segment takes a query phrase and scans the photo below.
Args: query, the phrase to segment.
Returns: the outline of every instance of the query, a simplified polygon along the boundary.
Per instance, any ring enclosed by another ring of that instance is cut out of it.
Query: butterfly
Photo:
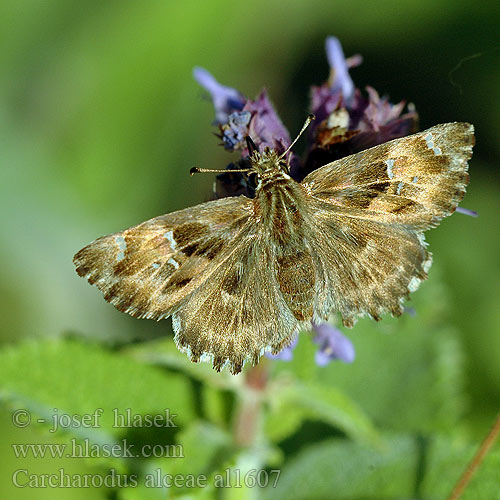
[[[138,318],[161,320],[171,316],[177,346],[193,361],[211,360],[217,372],[227,365],[232,374],[238,374],[246,361],[256,364],[264,352],[278,353],[295,339],[299,331],[310,329],[311,323],[324,321],[333,313],[339,313],[345,327],[352,327],[358,317],[369,316],[378,321],[383,313],[401,316],[404,300],[426,277],[433,258],[426,248],[424,232],[452,214],[463,197],[469,179],[467,171],[474,143],[473,126],[467,123],[445,123],[416,134],[393,140],[322,166],[311,173],[300,183],[290,177],[286,154],[267,149],[261,152],[247,139],[250,153],[248,173],[256,178],[255,199],[242,196],[218,199],[149,220],[131,228],[96,239],[73,256],[77,273],[101,290],[105,299],[120,310]]]

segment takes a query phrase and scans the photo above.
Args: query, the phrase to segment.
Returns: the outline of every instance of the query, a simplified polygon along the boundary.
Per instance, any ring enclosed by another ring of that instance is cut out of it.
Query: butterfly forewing
[[[217,266],[228,242],[235,239],[250,216],[252,208],[250,200],[242,197],[218,200],[155,218],[121,232],[100,238],[86,246],[75,255],[74,260],[79,275],[85,277],[102,291],[106,300],[112,303],[120,310],[139,318],[160,319],[170,316],[190,293],[208,279]]]
[[[421,230],[435,226],[444,217],[451,214],[463,198],[468,181],[467,162],[471,157],[474,141],[473,126],[467,123],[448,123],[435,126],[423,132],[391,141],[331,163],[314,171],[304,179],[304,184],[308,186],[312,195],[335,205],[348,216],[390,222],[402,223]]]

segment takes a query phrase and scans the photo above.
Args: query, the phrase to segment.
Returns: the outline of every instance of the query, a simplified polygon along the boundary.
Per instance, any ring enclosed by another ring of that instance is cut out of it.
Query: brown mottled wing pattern
[[[191,294],[184,306],[173,315],[173,323],[177,344],[180,349],[188,351],[193,362],[204,358],[210,358],[218,371],[228,362],[232,373],[240,372],[246,359],[256,363],[265,350],[272,350],[275,354],[291,342],[297,331],[298,322],[288,307],[276,283],[275,260],[269,241],[261,227],[253,221],[245,228],[244,233],[229,247],[224,261],[204,284]]]
[[[193,291],[209,278],[214,269],[214,263],[224,247],[238,236],[251,214],[251,201],[241,197],[217,200],[155,218],[121,232],[99,238],[82,249],[73,258],[79,275],[88,279],[89,283],[94,284],[103,292],[105,299],[115,305],[118,309],[135,317],[160,320],[171,315]]]
[[[320,282],[322,293],[318,293],[315,308],[320,317],[326,318],[331,311],[338,311],[342,316],[344,325],[351,327],[358,316],[369,315],[378,321],[383,313],[390,312],[398,317],[402,311],[402,302],[409,292],[416,289],[420,281],[427,277],[427,271],[431,263],[431,256],[425,249],[423,235],[397,223],[387,223],[346,216],[330,204],[321,201],[311,202],[314,223],[311,227],[311,238],[316,242],[315,251],[316,265],[321,268],[325,277],[324,282]]]
[[[427,131],[389,142],[324,166],[307,176],[303,183],[310,195],[309,207],[311,211],[311,239],[316,241],[315,245],[317,264],[323,271],[329,292],[318,295],[315,308],[320,316],[333,309],[341,313],[345,325],[352,326],[357,316],[367,314],[378,320],[382,313],[389,311],[396,315],[401,313],[403,300],[426,276],[431,263],[431,254],[426,251],[423,231],[438,224],[442,218],[452,213],[464,195],[468,180],[467,161],[471,156],[474,142],[473,127],[465,123],[450,123],[433,127]]]
[[[437,225],[442,218],[452,214],[463,197],[468,180],[467,161],[471,158],[474,141],[473,126],[467,123],[448,123],[435,126],[423,132],[391,141],[331,163],[316,170],[306,177],[302,183],[308,186],[313,196],[327,201],[352,217],[405,224],[416,229],[424,230]]]
[[[253,212],[254,202],[242,196],[214,201],[152,219],[122,232],[99,238],[78,252],[74,258],[78,273],[101,290],[106,300],[114,304],[118,309],[136,317],[160,320],[172,315],[176,342],[180,349],[188,352],[192,361],[211,358],[215,368],[219,370],[228,362],[232,373],[240,372],[245,360],[256,362],[265,349],[277,352],[291,341],[297,329],[297,321],[288,309],[276,283],[270,283],[269,278],[274,276],[273,270],[274,262],[260,225],[256,223]]]

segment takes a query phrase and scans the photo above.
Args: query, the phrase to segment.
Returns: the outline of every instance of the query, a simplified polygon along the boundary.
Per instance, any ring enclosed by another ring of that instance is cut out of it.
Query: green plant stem
[[[249,447],[255,444],[259,437],[263,393],[267,385],[269,362],[266,358],[262,358],[259,364],[250,368],[245,374],[245,380],[239,395],[240,401],[234,424],[234,439],[236,445],[241,446]]]
[[[491,448],[500,433],[500,415],[499,413],[495,423],[482,443],[476,454],[467,467],[447,500],[458,500],[466,488],[476,471]]]

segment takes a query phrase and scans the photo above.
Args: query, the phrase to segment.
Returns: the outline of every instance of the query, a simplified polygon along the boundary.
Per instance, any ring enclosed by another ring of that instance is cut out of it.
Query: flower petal
[[[478,217],[479,215],[477,212],[472,210],[460,207],[456,207],[456,212],[463,213],[461,214],[468,215],[474,217]]]
[[[247,111],[233,112],[227,117],[227,122],[221,125],[222,139],[225,148],[231,151],[238,149],[242,149],[246,148],[245,139],[249,132],[249,125],[251,118],[251,113]]]
[[[286,347],[276,355],[272,354],[273,353],[266,352],[266,356],[271,359],[277,359],[283,361],[291,361],[293,358],[293,350],[296,346],[298,342],[298,336],[297,336],[288,347]]]
[[[328,62],[331,69],[330,86],[332,92],[340,90],[345,101],[347,103],[352,99],[354,92],[354,84],[349,74],[349,67],[344,55],[342,47],[338,39],[331,36],[326,38],[326,50]]]
[[[245,104],[246,100],[243,95],[239,93],[236,89],[220,84],[213,76],[213,75],[203,68],[199,67],[195,67],[193,70],[193,75],[196,81],[210,93],[212,98],[216,114],[216,121],[219,123],[225,123],[231,113],[242,110]]]
[[[404,306],[403,308],[403,312],[413,317],[414,317],[418,314],[417,313],[414,307]]]
[[[278,152],[282,152],[291,144],[291,140],[288,131],[277,114],[267,95],[267,91],[263,91],[255,101],[249,100],[247,101],[243,110],[252,114],[248,134],[259,148],[261,150],[266,147],[275,148]]]
[[[355,358],[355,352],[353,344],[348,338],[344,336],[340,330],[327,323],[313,324],[316,335],[313,340],[319,347],[315,357],[316,362],[319,366],[323,366],[334,360],[340,360],[347,363],[352,363]]]

